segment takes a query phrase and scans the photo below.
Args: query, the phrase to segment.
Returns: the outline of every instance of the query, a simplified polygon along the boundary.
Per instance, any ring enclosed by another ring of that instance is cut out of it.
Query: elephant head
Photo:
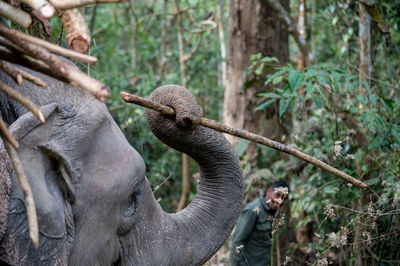
[[[176,117],[166,117],[151,111],[145,112],[149,125],[154,134],[162,141],[173,148],[189,155],[199,164],[201,176],[195,199],[182,212],[171,214],[165,213],[155,199],[145,173],[145,165],[143,159],[129,144],[103,104],[87,93],[78,88],[74,88],[46,76],[35,73],[49,84],[49,89],[41,89],[27,82],[21,87],[16,86],[13,81],[1,72],[0,79],[30,98],[40,106],[46,118],[46,123],[42,124],[21,106],[0,93],[0,115],[10,126],[10,130],[21,144],[17,151],[22,162],[35,199],[39,225],[39,248],[35,249],[29,241],[27,221],[23,196],[0,142],[0,228],[0,259],[10,264],[81,265],[199,265],[205,262],[215,253],[228,237],[240,212],[243,195],[242,175],[240,165],[230,144],[220,133],[200,126],[192,127],[190,117],[200,115],[200,109],[192,95],[184,88],[173,85],[161,87],[152,93],[151,99],[171,107],[176,111]]]

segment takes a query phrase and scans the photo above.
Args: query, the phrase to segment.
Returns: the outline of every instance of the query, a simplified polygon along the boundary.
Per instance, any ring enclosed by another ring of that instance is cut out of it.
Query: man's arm
[[[238,265],[239,262],[244,260],[244,245],[245,241],[249,236],[253,230],[256,220],[256,214],[252,210],[246,209],[242,211],[242,212],[237,222],[235,231],[234,232],[232,240],[232,244],[230,258],[232,265]]]

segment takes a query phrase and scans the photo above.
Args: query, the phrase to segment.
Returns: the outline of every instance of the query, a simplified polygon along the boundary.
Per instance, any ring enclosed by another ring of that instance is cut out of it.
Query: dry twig
[[[0,91],[2,91],[6,94],[11,98],[18,102],[28,109],[30,111],[43,123],[45,122],[45,119],[39,107],[30,99],[22,95],[22,94],[10,87],[6,84],[4,82],[0,81]]]
[[[8,154],[13,165],[16,176],[21,189],[23,193],[27,213],[29,230],[29,235],[32,242],[35,248],[39,248],[39,234],[37,216],[34,199],[32,193],[29,183],[27,179],[21,162],[19,159],[17,152],[12,145],[8,142],[6,138],[3,138],[4,145]]]
[[[8,62],[1,60],[0,61],[0,69],[2,70],[16,81],[16,82],[20,87],[23,83],[23,78],[21,74],[17,68],[15,66]]]
[[[361,188],[365,188],[368,186],[361,181],[315,158],[291,147],[287,146],[283,144],[255,134],[238,129],[230,127],[219,122],[201,117],[192,118],[192,123],[196,125],[200,125],[217,130],[218,131],[249,140],[272,148],[279,151],[287,153],[314,165],[328,172],[333,174],[354,185]],[[120,94],[124,101],[140,105],[170,116],[175,115],[175,111],[171,108],[142,98],[122,91]]]
[[[51,52],[53,52],[66,57],[86,63],[93,65],[97,63],[97,58],[95,57],[79,53],[59,46],[48,42],[38,38],[28,35],[16,30],[14,30],[4,25],[0,25],[0,33],[9,36],[13,36],[21,42],[26,42],[42,47]]]
[[[0,25],[0,35],[1,35],[9,40],[16,46],[23,50],[27,54],[46,63],[48,67],[61,76],[65,76],[66,79],[84,89],[89,91],[102,101],[106,101],[109,96],[109,91],[107,87],[102,83],[91,77],[87,75],[81,71],[72,64],[65,60],[64,60],[57,56],[50,53],[43,48],[21,40],[10,31],[6,30]]]
[[[19,8],[13,6],[6,3],[2,1],[0,1],[0,16],[4,17],[25,28],[29,28],[32,23],[32,19],[30,15]]]
[[[18,148],[19,144],[18,143],[8,130],[8,129],[4,121],[0,117],[0,132],[14,148]]]
[[[17,69],[24,79],[29,81],[36,85],[44,88],[47,87],[47,83],[41,79],[21,69]]]
[[[27,55],[26,55],[19,53],[15,50],[11,50],[0,46],[0,59],[9,61],[9,62],[23,66],[44,74],[51,76],[65,83],[69,83],[74,86],[78,86],[74,83],[72,83],[68,80],[62,75],[61,75],[57,72],[41,61],[35,59]],[[1,44],[1,39],[0,42]]]

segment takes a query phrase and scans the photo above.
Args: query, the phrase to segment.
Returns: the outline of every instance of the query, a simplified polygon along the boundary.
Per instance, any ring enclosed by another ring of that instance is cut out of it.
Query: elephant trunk
[[[193,127],[190,123],[192,117],[201,116],[201,111],[194,97],[189,91],[182,87],[174,85],[169,85],[158,88],[150,96],[150,100],[166,105],[174,109],[176,113],[176,119],[164,116],[154,111],[146,110],[146,117],[151,131],[164,143],[173,148],[189,155],[200,165],[200,181],[197,187],[198,191],[196,196],[188,206],[180,212],[175,214],[169,214],[163,213],[157,226],[161,233],[160,248],[164,249],[163,254],[169,254],[156,262],[154,255],[152,259],[154,263],[182,265],[199,265],[205,262],[221,247],[228,237],[240,212],[243,198],[243,189],[242,172],[239,162],[231,145],[221,133],[201,126]]]

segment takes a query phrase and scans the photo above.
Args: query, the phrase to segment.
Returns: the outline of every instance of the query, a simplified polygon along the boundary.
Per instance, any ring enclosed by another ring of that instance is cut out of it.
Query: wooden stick
[[[26,4],[36,10],[39,10],[41,13],[45,18],[49,18],[53,16],[55,13],[55,9],[53,5],[45,0],[22,0],[20,1]]]
[[[37,249],[39,246],[39,233],[37,217],[34,198],[33,197],[31,188],[27,179],[21,162],[16,151],[12,145],[8,142],[6,138],[3,138],[3,142],[7,152],[13,165],[18,182],[24,196],[24,200],[26,208],[28,220],[29,231],[29,235],[34,247]]]
[[[16,81],[16,82],[20,87],[23,83],[23,78],[20,72],[19,72],[17,68],[10,63],[0,60],[0,69],[2,70]]]
[[[21,69],[17,68],[18,72],[20,73],[23,78],[29,81],[38,86],[45,88],[47,87],[47,83],[41,79]]]
[[[25,28],[29,28],[32,23],[32,20],[31,15],[18,8],[8,4],[2,1],[0,1],[0,16],[2,16]]]
[[[104,84],[89,76],[84,73],[76,67],[67,61],[62,59],[59,57],[50,53],[42,47],[33,45],[33,44],[22,41],[8,31],[4,31],[0,30],[0,35],[2,35],[8,39],[23,50],[28,54],[33,57],[41,60],[47,64],[51,69],[68,80],[75,83],[80,87],[89,91],[93,94],[100,100],[104,102],[108,99],[110,94],[108,88]]]
[[[44,48],[51,52],[53,52],[79,61],[93,65],[97,63],[97,58],[95,57],[83,54],[64,48],[53,44],[38,38],[30,36],[19,31],[10,28],[4,25],[0,24],[0,32],[9,35],[13,36],[21,41],[29,42],[30,43]]]
[[[18,53],[14,50],[10,49],[0,46],[0,59],[16,64],[22,66],[26,67],[41,73],[45,74],[61,81],[65,83],[70,84],[73,86],[77,86],[75,83],[71,82],[64,77],[66,76],[61,75],[57,72],[50,68],[43,62],[35,59],[27,55]],[[1,44],[1,38],[0,41]]]
[[[1,135],[7,139],[7,140],[13,147],[17,149],[19,146],[18,142],[15,139],[8,130],[8,129],[5,123],[0,116],[0,133],[3,134]]]
[[[122,2],[126,2],[129,0],[48,0],[58,9],[68,9],[80,7],[93,4],[104,3],[113,3]]]
[[[77,8],[67,10],[63,11],[58,11],[58,14],[63,25],[65,30],[66,38],[69,47],[73,50],[80,53],[85,53],[89,50],[90,44],[90,34],[89,29],[83,17]]]
[[[230,127],[219,122],[201,117],[192,118],[192,124],[201,125],[225,133],[242,138],[264,145],[279,151],[287,153],[316,166],[335,175],[356,186],[361,188],[365,188],[368,186],[361,181],[315,158],[302,152],[278,142],[269,139],[246,131]],[[142,106],[159,112],[166,115],[171,116],[175,114],[175,112],[172,108],[142,98],[125,92],[121,92],[120,95],[126,103],[127,102],[137,104]]]
[[[45,119],[39,107],[30,99],[22,95],[22,94],[10,87],[6,84],[4,82],[0,81],[0,91],[2,91],[6,94],[11,98],[18,102],[28,109],[30,111],[43,123],[45,122]]]

